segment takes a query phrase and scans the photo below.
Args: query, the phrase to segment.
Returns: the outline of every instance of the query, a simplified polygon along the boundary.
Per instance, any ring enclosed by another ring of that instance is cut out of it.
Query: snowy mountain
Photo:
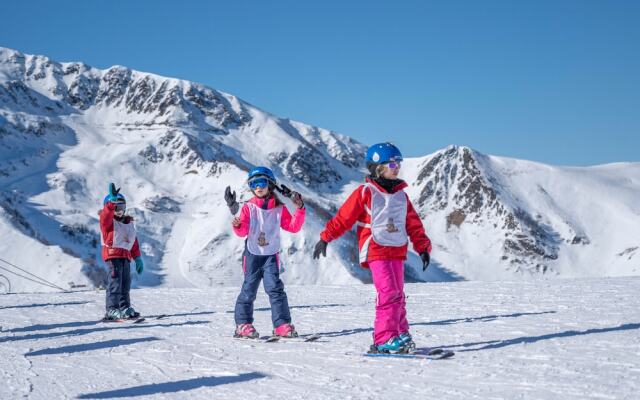
[[[624,163],[582,168],[551,166],[527,161],[483,155],[466,147],[451,146],[430,156],[408,161],[405,176],[411,184],[409,193],[425,222],[434,234],[438,261],[468,279],[503,279],[518,276],[555,276],[572,277],[638,275],[640,269],[640,163]]]
[[[367,278],[352,261],[353,241],[344,240],[322,269],[304,262],[322,224],[346,186],[361,177],[364,146],[345,136],[271,115],[229,95],[194,83],[142,73],[118,66],[102,71],[80,63],[58,63],[41,56],[30,56],[3,47],[0,51],[0,185],[2,189],[0,231],[12,239],[0,247],[3,257],[66,286],[69,281],[79,284],[102,281],[97,216],[109,181],[121,185],[140,233],[143,251],[149,267],[141,282],[148,285],[211,286],[241,282],[240,258],[243,242],[229,232],[230,217],[221,194],[229,184],[246,199],[250,193],[243,187],[247,170],[256,165],[269,164],[282,182],[303,194],[310,212],[304,235],[285,235],[283,247],[288,279],[292,282],[319,283],[345,283]],[[30,288],[29,283],[13,278],[14,290]]]
[[[98,212],[110,181],[122,187],[138,229],[147,266],[137,285],[192,287],[238,285],[241,281],[240,257],[244,243],[229,231],[230,216],[221,195],[229,184],[246,200],[250,194],[244,185],[246,171],[256,165],[270,165],[280,181],[303,194],[309,211],[303,234],[283,236],[284,281],[292,284],[344,284],[370,281],[368,273],[358,267],[353,232],[329,247],[329,258],[313,263],[309,255],[323,224],[364,177],[363,155],[367,147],[346,136],[270,114],[228,94],[191,82],[145,73],[118,66],[100,70],[81,63],[62,63],[0,47],[0,235],[0,257],[63,287],[98,284],[105,276],[99,256]],[[424,274],[416,255],[409,257],[407,275],[411,280],[508,279],[535,276],[598,276],[640,274],[640,205],[640,164],[621,164],[587,168],[562,168],[484,155],[463,147],[451,147],[423,158],[406,160],[402,175],[410,184],[410,193],[435,244],[434,265]],[[13,291],[47,290],[31,282],[0,271],[9,280]]]

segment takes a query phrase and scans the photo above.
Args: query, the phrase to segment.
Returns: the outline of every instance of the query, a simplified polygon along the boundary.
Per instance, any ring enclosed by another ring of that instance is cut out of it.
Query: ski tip
[[[321,336],[317,334],[312,334],[310,335],[302,338],[306,342],[312,342],[317,340],[321,338]]]

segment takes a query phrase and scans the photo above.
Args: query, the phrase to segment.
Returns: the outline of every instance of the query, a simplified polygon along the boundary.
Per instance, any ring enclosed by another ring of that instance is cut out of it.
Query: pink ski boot
[[[298,337],[298,333],[296,332],[295,328],[292,324],[288,323],[285,323],[275,328],[273,332],[273,335],[285,338],[291,338]]]
[[[246,323],[248,324],[241,324],[237,325],[234,335],[235,338],[240,338],[255,339],[259,337],[258,333],[251,323]]]

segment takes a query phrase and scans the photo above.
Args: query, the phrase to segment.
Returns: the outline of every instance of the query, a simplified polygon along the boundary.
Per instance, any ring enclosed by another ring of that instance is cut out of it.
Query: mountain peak
[[[60,63],[43,56],[32,56],[0,47],[0,234],[17,238],[8,258],[21,259],[25,248],[36,248],[31,265],[51,266],[44,254],[56,254],[57,269],[47,270],[48,276],[67,276],[82,267],[85,276],[97,283],[102,276],[95,211],[108,181],[121,185],[134,215],[149,268],[142,279],[146,285],[238,285],[242,278],[236,262],[241,258],[243,244],[229,233],[229,215],[221,194],[230,185],[242,202],[251,195],[245,183],[247,169],[260,165],[271,167],[280,182],[303,194],[307,208],[306,228],[296,236],[283,236],[283,257],[288,264],[286,279],[296,283],[350,283],[370,280],[370,275],[358,267],[356,240],[352,231],[334,245],[328,259],[309,267],[308,254],[325,224],[365,175],[363,163],[366,147],[355,140],[332,131],[272,115],[236,97],[201,84],[139,71],[116,65],[102,71],[82,63]],[[434,265],[424,274],[420,260],[410,253],[406,270],[409,278],[419,280],[508,278],[519,275],[562,274],[571,260],[580,259],[588,266],[595,257],[612,266],[604,272],[592,270],[591,275],[631,273],[638,256],[638,185],[640,168],[622,165],[604,168],[563,168],[485,155],[466,146],[450,145],[434,154],[403,163],[403,175],[410,186],[406,189],[434,244]]]
[[[516,270],[529,269],[548,271],[548,260],[555,260],[558,256],[558,249],[554,233],[545,228],[505,192],[498,177],[487,157],[465,146],[451,145],[433,155],[421,164],[415,185],[421,188],[416,204],[426,218],[429,212],[441,215],[446,223],[446,231],[454,233],[462,229],[480,232],[488,230],[499,243],[502,254],[500,258]]]

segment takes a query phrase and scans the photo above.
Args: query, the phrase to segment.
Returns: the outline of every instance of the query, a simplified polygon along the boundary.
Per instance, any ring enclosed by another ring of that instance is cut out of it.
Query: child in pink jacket
[[[243,261],[244,281],[235,305],[235,318],[236,328],[234,336],[241,338],[258,338],[259,334],[253,326],[253,307],[260,281],[264,279],[264,288],[269,297],[274,330],[273,335],[284,337],[296,337],[297,333],[291,322],[290,310],[283,283],[279,276],[280,228],[295,234],[301,230],[305,219],[305,210],[301,195],[291,191],[296,210],[293,217],[274,192],[277,184],[273,172],[267,167],[256,167],[249,172],[248,179],[249,186],[255,196],[242,206],[239,216],[234,217],[232,224],[235,234],[240,237],[246,237]],[[231,211],[235,215],[239,207],[234,194],[227,188],[225,199]]]

